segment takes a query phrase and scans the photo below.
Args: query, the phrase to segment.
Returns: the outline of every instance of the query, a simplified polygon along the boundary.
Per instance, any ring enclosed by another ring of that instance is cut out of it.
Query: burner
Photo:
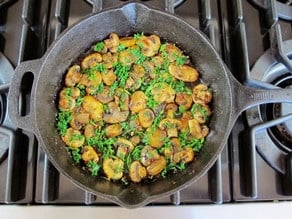
[[[268,130],[271,137],[280,148],[281,149],[287,152],[292,152],[292,121],[289,120],[276,126],[272,127]],[[269,120],[273,120],[287,115],[292,112],[292,104],[286,103],[277,103],[275,104],[268,104],[266,108],[267,115],[267,119]],[[292,76],[290,73],[289,75],[285,75],[274,82],[272,83],[278,86],[284,88],[292,87]]]
[[[174,8],[178,7],[180,5],[184,2],[186,1],[184,0],[173,0],[173,4]],[[84,0],[87,2],[92,5],[95,3],[93,2],[97,0]]]
[[[252,0],[250,1],[259,7],[265,9],[265,10],[269,8],[267,7],[274,6],[277,12],[278,17],[285,20],[292,20],[292,1],[290,0],[279,0],[274,2],[276,3],[269,3],[265,0]],[[271,2],[273,2],[272,0]]]
[[[255,107],[252,108],[246,111],[247,124],[251,127],[257,126],[261,127],[261,132],[256,133],[256,146],[259,153],[274,169],[281,173],[285,173],[285,167],[283,164],[283,159],[287,153],[292,152],[292,130],[291,132],[292,122],[291,118],[292,110],[292,104],[284,103],[277,103],[273,104],[267,104]],[[258,60],[253,67],[251,71],[251,78],[283,88],[287,88],[292,86],[292,75],[283,64],[277,61],[271,50],[267,50]],[[287,41],[283,42],[283,52],[289,59],[292,64],[292,40]],[[279,122],[272,122],[274,121],[281,121]]]
[[[8,129],[12,127],[12,125],[10,121],[6,112],[6,97],[10,82],[14,71],[11,65],[5,56],[0,52],[0,138],[1,136],[0,143],[0,163],[6,157],[8,149],[8,145],[5,139],[10,138],[11,134],[7,135],[7,133],[10,133]]]

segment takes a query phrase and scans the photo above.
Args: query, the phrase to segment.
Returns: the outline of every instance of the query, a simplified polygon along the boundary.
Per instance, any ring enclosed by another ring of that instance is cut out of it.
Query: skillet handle
[[[233,111],[235,118],[242,112],[249,108],[260,104],[275,103],[283,102],[288,103],[292,103],[292,89],[290,88],[260,89],[252,88],[241,84],[235,79],[233,77],[233,82],[231,87],[232,89],[232,93],[234,93],[234,111]]]
[[[34,110],[33,103],[34,105],[34,93],[36,82],[40,69],[41,64],[41,60],[33,60],[31,61],[26,61],[19,64],[16,68],[11,83],[11,87],[8,94],[8,113],[11,120],[17,127],[29,131],[35,131]],[[27,105],[28,111],[24,116],[20,111],[21,105],[25,105],[23,91],[25,90],[26,95],[30,95],[30,99]]]

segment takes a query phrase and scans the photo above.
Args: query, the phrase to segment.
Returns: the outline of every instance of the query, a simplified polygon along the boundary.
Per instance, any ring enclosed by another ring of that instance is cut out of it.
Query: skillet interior
[[[50,48],[45,55],[38,78],[36,80],[36,87],[34,96],[35,118],[38,138],[49,158],[59,171],[82,188],[93,193],[110,199],[114,202],[129,208],[141,206],[160,196],[172,193],[194,182],[210,168],[223,148],[227,138],[230,121],[230,113],[232,109],[232,100],[228,75],[220,58],[215,50],[202,34],[180,19],[172,15],[151,9],[141,4],[131,3],[123,7],[102,12],[86,18],[63,33]],[[212,87],[214,93],[213,102],[213,115],[209,125],[211,130],[203,149],[193,163],[183,172],[163,180],[159,180],[150,184],[133,184],[126,186],[93,177],[74,164],[57,132],[55,125],[55,116],[57,112],[56,101],[56,96],[66,69],[85,51],[94,43],[107,37],[112,31],[121,36],[130,35],[136,32],[155,33],[170,42],[177,43],[191,59],[201,74],[202,81]]]

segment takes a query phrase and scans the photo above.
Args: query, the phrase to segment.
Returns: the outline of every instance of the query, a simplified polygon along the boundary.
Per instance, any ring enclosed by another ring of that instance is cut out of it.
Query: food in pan
[[[179,47],[172,43],[164,41],[157,35],[145,35],[141,33],[134,34],[133,36],[121,37],[115,33],[111,33],[108,38],[93,45],[91,49],[68,68],[64,78],[63,85],[58,95],[58,113],[56,117],[58,130],[61,137],[72,156],[73,160],[94,176],[100,176],[112,181],[133,182],[138,183],[145,180],[154,180],[158,178],[164,178],[171,174],[184,170],[189,163],[193,161],[201,149],[209,132],[208,123],[211,113],[212,92],[210,88],[201,82],[199,73],[193,66],[190,59]]]

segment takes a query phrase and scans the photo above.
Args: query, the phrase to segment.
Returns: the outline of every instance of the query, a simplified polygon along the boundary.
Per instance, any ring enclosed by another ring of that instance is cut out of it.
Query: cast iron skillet
[[[201,32],[175,16],[164,12],[149,8],[142,3],[129,3],[123,6],[98,13],[87,17],[63,33],[53,44],[41,59],[21,63],[16,70],[12,82],[8,98],[9,104],[9,113],[12,120],[18,127],[34,132],[39,142],[56,168],[73,182],[83,189],[110,200],[115,203],[128,208],[140,207],[154,200],[173,193],[198,180],[213,164],[222,150],[232,127],[238,115],[247,108],[262,103],[286,101],[292,103],[292,90],[287,89],[265,90],[257,90],[245,87],[236,81],[224,65],[222,60],[210,43]],[[189,55],[201,74],[202,81],[211,86],[214,93],[213,102],[213,113],[210,123],[210,133],[202,150],[195,161],[183,172],[150,184],[137,184],[133,183],[128,186],[93,177],[74,164],[57,132],[55,124],[55,116],[57,112],[56,96],[66,69],[77,59],[80,54],[90,48],[91,44],[107,37],[112,31],[121,36],[129,35],[136,32],[153,33],[158,35],[171,42],[177,43]],[[18,112],[18,100],[20,93],[20,86],[22,79],[27,72],[33,73],[34,79],[32,87],[30,113],[21,117]]]

